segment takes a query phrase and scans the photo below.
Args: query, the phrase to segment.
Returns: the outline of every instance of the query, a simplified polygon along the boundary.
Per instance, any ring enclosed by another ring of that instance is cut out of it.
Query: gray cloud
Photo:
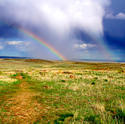
[[[9,19],[8,18],[15,22],[23,27],[31,29],[35,27],[40,36],[41,33],[45,40],[50,43],[58,50],[69,58],[71,57],[74,51],[74,49],[72,52],[72,46],[76,43],[77,45],[77,40],[73,32],[74,29],[77,28],[85,32],[91,36],[97,37],[101,35],[103,35],[103,18],[105,14],[105,8],[109,6],[110,3],[109,0],[65,0],[61,1],[57,0],[20,0],[22,1],[16,0],[11,1],[9,0],[0,0],[0,4],[4,10],[7,17],[5,18]]]

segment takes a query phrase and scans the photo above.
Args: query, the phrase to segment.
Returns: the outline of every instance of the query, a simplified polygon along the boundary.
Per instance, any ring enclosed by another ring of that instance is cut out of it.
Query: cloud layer
[[[27,28],[33,31],[37,31],[38,35],[42,35],[46,41],[50,42],[51,40],[51,44],[57,49],[69,57],[71,57],[73,51],[71,49],[76,42],[77,45],[77,39],[73,33],[75,29],[79,29],[84,32],[91,36],[95,35],[96,36],[103,35],[103,18],[105,14],[105,8],[109,6],[109,0],[65,0],[61,1],[57,0],[20,0],[22,1],[14,0],[13,1],[7,0],[1,0],[0,3],[0,7],[3,8],[4,14],[2,17],[10,22],[15,23],[25,28]],[[67,47],[64,45],[67,44]],[[65,47],[65,52],[64,50]]]
[[[9,0],[3,0],[3,2],[1,2],[6,9],[8,14],[7,15],[11,17],[13,17],[13,19],[25,25],[27,25],[30,23],[34,25],[37,25],[42,26],[43,24],[47,25],[47,26],[50,30],[54,30],[56,34],[63,34],[66,30],[67,32],[70,30],[74,27],[76,27],[80,28],[85,31],[89,33],[90,32],[102,33],[103,31],[103,27],[102,23],[103,17],[105,13],[105,7],[109,5],[109,1],[107,0],[104,1],[100,0],[67,0],[60,1],[56,0],[35,0],[37,1],[31,0],[22,0],[19,2],[16,0],[11,1]],[[6,5],[10,5],[8,6],[6,7]]]

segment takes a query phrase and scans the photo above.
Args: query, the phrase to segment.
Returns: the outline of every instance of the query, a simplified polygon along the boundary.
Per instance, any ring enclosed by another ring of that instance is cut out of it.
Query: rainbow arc
[[[59,59],[63,60],[67,60],[65,56],[64,56],[51,45],[50,44],[46,42],[42,39],[33,33],[29,31],[22,28],[19,28],[19,30],[30,37],[34,40],[37,41],[45,47],[52,53],[58,57]]]

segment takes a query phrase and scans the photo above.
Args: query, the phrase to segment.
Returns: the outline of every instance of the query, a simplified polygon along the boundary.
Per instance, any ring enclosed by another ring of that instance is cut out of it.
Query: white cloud
[[[8,13],[10,16],[15,18],[16,20],[24,25],[31,23],[40,27],[40,26],[47,25],[47,27],[58,35],[60,36],[64,36],[65,35],[74,27],[80,28],[90,34],[94,33],[95,34],[102,34],[103,32],[103,25],[102,20],[103,22],[103,17],[105,14],[105,6],[106,8],[109,4],[109,0],[63,0],[64,1],[56,0],[26,0],[22,0],[19,2],[15,1],[17,0],[12,1],[8,0],[4,0],[3,2],[5,5],[5,7],[7,3],[9,6],[8,8],[7,6]],[[13,8],[13,11],[9,10]]]
[[[85,43],[81,44],[74,44],[74,48],[86,49],[96,47],[96,45],[94,44],[90,44]]]
[[[19,41],[7,41],[6,43],[9,45],[19,46],[20,45],[28,46],[30,43],[31,42]]]
[[[108,13],[105,17],[109,19],[118,19],[125,20],[125,13],[119,12],[121,13],[119,13],[115,15],[111,14],[113,13]]]
[[[31,43],[30,42],[20,41],[7,41],[7,43],[6,41],[7,45],[9,45],[13,46],[18,50],[23,51],[27,51]]]
[[[24,41],[8,41],[7,44],[10,45],[20,45],[24,44]]]
[[[119,19],[125,19],[125,13],[120,13],[116,15],[116,18]]]

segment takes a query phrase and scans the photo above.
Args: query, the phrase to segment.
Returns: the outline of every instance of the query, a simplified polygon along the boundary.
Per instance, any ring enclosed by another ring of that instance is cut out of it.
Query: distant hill
[[[23,59],[25,62],[29,62],[42,63],[40,62],[44,63],[42,62],[47,63],[51,63],[55,61],[49,60],[40,59],[28,57],[22,57],[8,56],[0,56],[0,59],[6,59],[6,60],[10,59],[14,60],[21,59],[19,60]]]
[[[32,59],[29,57],[22,57],[10,56],[0,56],[0,59]]]
[[[26,59],[27,62],[38,62],[43,61],[41,62],[46,62],[55,61],[53,60],[47,60],[35,58],[29,57],[25,57],[11,56],[0,56],[0,59]],[[112,60],[108,60],[94,59],[72,59],[67,61],[83,62],[116,62],[125,63],[125,60],[121,60],[123,61],[119,60],[112,61],[114,60],[110,61]],[[57,61],[58,61],[58,60],[57,59]]]
[[[88,62],[118,62],[122,63],[123,62],[124,64],[125,60],[110,60],[98,59],[74,59],[73,61]]]

